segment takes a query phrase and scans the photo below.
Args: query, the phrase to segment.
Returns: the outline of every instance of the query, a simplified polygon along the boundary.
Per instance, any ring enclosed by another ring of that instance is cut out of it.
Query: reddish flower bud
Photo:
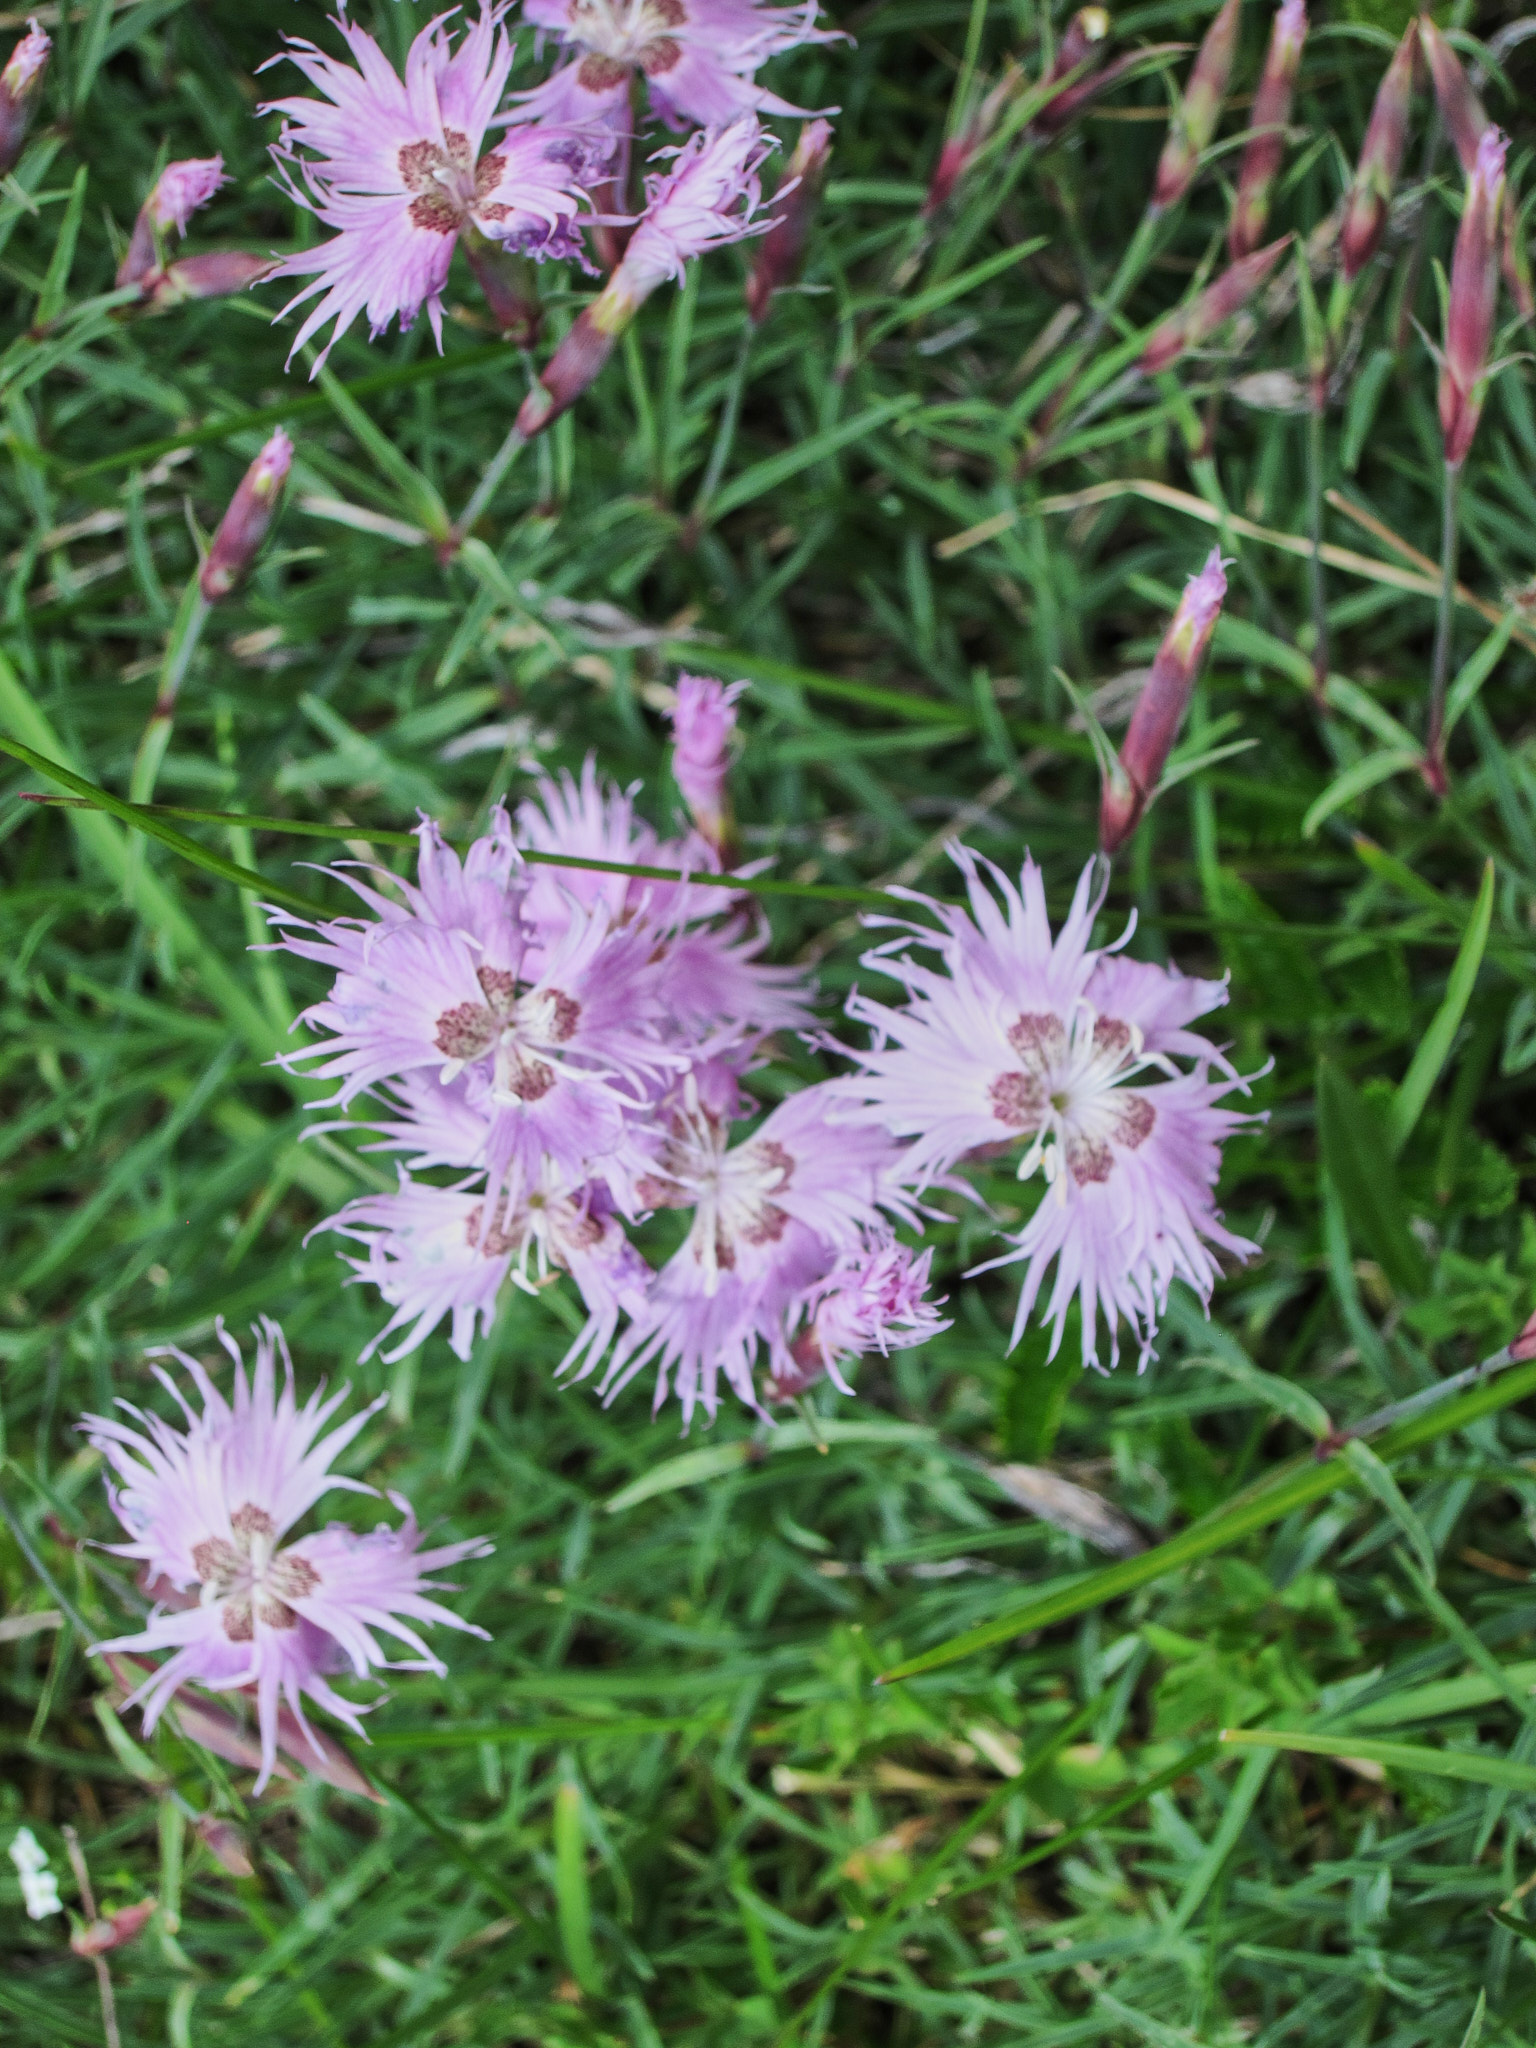
[[[1090,6],[1080,9],[1070,21],[1058,47],[1056,56],[1042,83],[1045,88],[1067,80],[1060,91],[1045,100],[1030,124],[1033,132],[1041,137],[1055,135],[1071,116],[1090,82],[1085,74],[1087,68],[1098,63],[1110,28],[1110,16],[1103,6]]]
[[[636,309],[612,297],[606,288],[596,301],[581,312],[548,361],[538,381],[523,401],[516,419],[516,429],[525,441],[532,438],[572,405],[597,378]]]
[[[1236,49],[1241,0],[1225,0],[1202,41],[1158,163],[1151,203],[1154,211],[1163,211],[1184,196],[1196,173],[1201,156],[1211,142],[1227,91]]]
[[[471,221],[461,233],[459,240],[503,339],[520,348],[530,348],[536,342],[542,322],[543,311],[536,280],[536,267],[532,259],[486,236]]]
[[[1159,784],[1226,594],[1226,582],[1219,548],[1213,549],[1201,571],[1189,580],[1137,701],[1119,757],[1119,775],[1106,778],[1101,803],[1100,846],[1110,856],[1128,839]]]
[[[1001,79],[966,118],[958,132],[943,144],[920,214],[923,219],[931,218],[950,199],[974,156],[995,130],[1008,104],[1023,93],[1025,81],[1022,71],[1010,60]]]
[[[1501,240],[1499,231],[1508,140],[1499,129],[1488,127],[1479,141],[1454,248],[1438,398],[1446,463],[1458,468],[1471,447],[1483,404],[1488,356],[1496,308]]]
[[[51,51],[51,40],[33,18],[28,25],[29,32],[15,46],[0,75],[0,176],[9,172],[19,159]]]
[[[246,576],[275,515],[292,458],[293,443],[279,427],[250,465],[219,525],[199,575],[203,598],[211,605],[225,598]]]
[[[1267,54],[1252,106],[1248,139],[1244,148],[1228,236],[1229,253],[1236,262],[1257,248],[1269,213],[1274,180],[1284,153],[1295,82],[1308,25],[1304,0],[1283,0],[1274,18]]]
[[[1390,203],[1400,173],[1406,147],[1419,36],[1417,24],[1410,22],[1380,83],[1359,158],[1345,201],[1339,243],[1341,265],[1345,280],[1352,283],[1375,254],[1385,229]]]
[[[166,309],[186,302],[221,297],[240,292],[267,274],[273,267],[275,259],[235,250],[209,252],[179,259],[144,280],[145,296],[156,309]]]
[[[195,1831],[214,1858],[228,1874],[237,1877],[252,1876],[254,1867],[246,1848],[243,1834],[233,1822],[210,1813],[203,1813],[194,1823]]]
[[[1157,66],[1162,60],[1182,53],[1189,46],[1172,43],[1143,46],[1123,54],[1054,96],[1030,125],[1028,132],[1036,140],[1046,143],[1061,133],[1091,104],[1102,97],[1123,78],[1139,75]]]
[[[171,231],[183,236],[192,213],[201,208],[226,181],[221,156],[210,159],[174,161],[165,167],[140,209],[130,243],[115,280],[119,287],[145,279],[163,264],[164,243]]]
[[[157,1902],[153,1897],[95,1919],[70,1933],[70,1947],[78,1956],[95,1958],[132,1941],[140,1934],[156,1910]]]
[[[1264,282],[1293,238],[1289,234],[1233,263],[1206,288],[1168,317],[1156,330],[1138,362],[1143,373],[1153,375],[1165,369],[1189,348],[1200,345],[1237,313]]]
[[[1474,169],[1479,141],[1489,125],[1489,118],[1451,46],[1426,12],[1419,17],[1419,36],[1428,61],[1440,115],[1453,144],[1463,172],[1470,177]]]
[[[771,207],[772,225],[758,243],[746,288],[747,312],[754,327],[766,320],[773,293],[794,281],[798,275],[830,157],[832,129],[828,121],[818,118],[804,124]]]

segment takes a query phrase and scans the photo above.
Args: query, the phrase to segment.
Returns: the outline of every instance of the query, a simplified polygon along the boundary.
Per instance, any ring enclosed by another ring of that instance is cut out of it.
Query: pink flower
[[[675,1391],[682,1405],[685,1429],[700,1402],[711,1421],[717,1412],[719,1375],[750,1408],[761,1411],[753,1376],[760,1346],[783,1357],[786,1313],[886,1221],[887,1212],[910,1220],[912,1207],[899,1182],[900,1148],[871,1125],[836,1123],[827,1084],[805,1088],[776,1108],[747,1140],[732,1147],[729,1130],[741,1107],[733,1074],[716,1064],[690,1072],[663,1107],[665,1137],[652,1173],[638,1182],[638,1198],[649,1207],[693,1208],[688,1238],[653,1282],[648,1299],[616,1345],[598,1391],[609,1400],[647,1364],[657,1365],[656,1409]],[[596,1344],[587,1347],[576,1377],[586,1377],[601,1356]]]
[[[720,125],[746,112],[790,116],[803,112],[755,83],[754,74],[770,57],[810,42],[834,41],[837,33],[815,29],[816,0],[799,7],[762,6],[759,0],[524,0],[524,18],[553,33],[576,55],[541,86],[523,95],[514,120],[600,121],[628,130],[631,81],[639,74],[644,76],[654,108],[671,127]]]
[[[1117,1361],[1121,1318],[1134,1329],[1145,1363],[1171,1280],[1181,1277],[1206,1301],[1219,1274],[1210,1246],[1244,1259],[1256,1249],[1224,1228],[1213,1202],[1222,1142],[1252,1118],[1219,1107],[1222,1096],[1243,1084],[1214,1046],[1186,1026],[1225,999],[1224,986],[1112,956],[1089,945],[1098,902],[1092,864],[1083,872],[1067,920],[1053,941],[1039,868],[1026,859],[1019,886],[959,846],[953,852],[967,885],[969,911],[919,898],[937,927],[910,925],[866,957],[866,965],[903,983],[910,1001],[899,1009],[856,993],[847,1010],[874,1034],[857,1080],[833,1085],[862,1098],[867,1116],[911,1143],[910,1170],[919,1181],[934,1179],[975,1150],[1021,1146],[1020,1179],[1043,1167],[1048,1189],[1010,1250],[981,1268],[1027,1262],[1011,1340],[1016,1344],[1053,1260],[1057,1273],[1046,1311],[1059,1346],[1072,1295],[1081,1300],[1083,1363],[1096,1365],[1098,1312],[1110,1325],[1111,1363]],[[936,969],[920,964],[907,950],[914,945],[937,956]],[[1191,1073],[1173,1065],[1178,1056],[1194,1062]]]
[[[341,1084],[331,1102],[345,1106],[361,1092],[427,1069],[446,1082],[467,1075],[466,1102],[487,1117],[486,1162],[496,1183],[513,1169],[534,1175],[547,1155],[567,1174],[580,1176],[621,1144],[626,1111],[640,1102],[646,1086],[679,1064],[662,1043],[653,934],[642,922],[620,927],[603,905],[586,912],[573,902],[566,930],[530,971],[508,820],[498,809],[490,833],[472,847],[462,867],[430,820],[422,823],[418,887],[401,884],[405,910],[350,876],[341,876],[379,914],[376,921],[346,918],[310,924],[274,907],[268,912],[283,947],[335,971],[332,994],[302,1015],[323,1042],[283,1057],[286,1064],[320,1061],[311,1071]]]
[[[572,1357],[591,1343],[606,1351],[622,1313],[638,1313],[651,1271],[623,1233],[607,1189],[599,1182],[568,1188],[548,1169],[531,1188],[515,1183],[491,1202],[482,1187],[438,1188],[414,1182],[402,1171],[397,1193],[361,1198],[324,1224],[368,1246],[367,1258],[350,1260],[356,1278],[372,1282],[396,1313],[363,1354],[365,1358],[399,1329],[406,1332],[385,1358],[390,1363],[424,1342],[445,1315],[451,1317],[451,1348],[462,1361],[470,1358],[477,1320],[488,1335],[500,1289],[509,1276],[531,1294],[558,1272],[571,1275],[590,1317]]]
[[[232,1401],[224,1398],[197,1360],[168,1348],[191,1377],[203,1406],[197,1415],[161,1367],[155,1373],[183,1409],[185,1430],[119,1401],[132,1423],[89,1414],[80,1425],[120,1482],[109,1488],[113,1510],[132,1540],[112,1547],[118,1555],[142,1561],[146,1578],[162,1595],[143,1632],[93,1646],[100,1652],[174,1651],[133,1696],[150,1730],[181,1685],[191,1682],[213,1692],[254,1686],[262,1746],[259,1794],[274,1768],[280,1706],[285,1699],[313,1744],[301,1703],[304,1695],[362,1735],[361,1708],[332,1690],[326,1675],[347,1667],[364,1679],[375,1669],[445,1670],[412,1624],[439,1624],[484,1636],[427,1595],[442,1588],[429,1573],[490,1551],[476,1539],[424,1551],[411,1509],[397,1494],[388,1496],[406,1519],[399,1530],[383,1524],[364,1535],[337,1523],[284,1544],[284,1537],[326,1491],[374,1491],[328,1469],[382,1403],[377,1401],[321,1435],[348,1390],[296,1404],[291,1361],[278,1326],[266,1320],[259,1329],[254,1375],[248,1380],[239,1348],[218,1323],[220,1341],[236,1362]],[[391,1635],[418,1655],[401,1664],[387,1660],[376,1633]],[[281,1392],[276,1386],[275,1355],[281,1353],[286,1373]]]
[[[183,160],[169,163],[162,172],[146,204],[156,225],[162,230],[174,229],[177,234],[184,234],[191,215],[205,205],[226,182],[222,156],[204,160]]]
[[[647,177],[647,208],[622,257],[597,299],[579,314],[520,408],[515,425],[524,440],[530,439],[570,406],[593,383],[644,301],[668,278],[682,283],[687,263],[712,249],[770,231],[777,217],[771,210],[763,215],[759,168],[774,144],[755,116],[747,113],[725,127],[695,132],[678,150],[657,153],[675,158],[671,171]]]
[[[500,102],[512,54],[501,26],[506,6],[483,7],[451,50],[444,15],[415,37],[402,80],[372,37],[343,18],[336,21],[357,68],[325,55],[309,41],[289,38],[290,59],[324,98],[289,98],[260,109],[281,112],[288,120],[274,151],[281,179],[292,198],[337,232],[331,240],[287,258],[273,274],[313,278],[284,311],[322,293],[294,339],[295,350],[329,321],[335,325],[320,362],[362,311],[376,337],[395,317],[408,328],[424,305],[440,346],[442,295],[456,241],[468,228],[537,259],[580,255],[579,210],[596,163],[592,141],[551,123],[522,128],[482,156],[482,141]]]
[[[718,853],[722,851],[729,830],[726,788],[730,759],[730,740],[736,724],[735,703],[748,687],[744,680],[727,686],[714,678],[683,673],[678,676],[675,705],[671,713],[673,737],[672,770],[677,787],[702,838]]]
[[[872,1233],[861,1247],[847,1254],[790,1309],[785,1318],[786,1345],[782,1346],[764,1390],[770,1400],[794,1399],[825,1374],[844,1392],[851,1392],[841,1368],[871,1350],[887,1356],[891,1351],[914,1347],[950,1325],[927,1298],[933,1249],[920,1254],[897,1242],[888,1229]]]

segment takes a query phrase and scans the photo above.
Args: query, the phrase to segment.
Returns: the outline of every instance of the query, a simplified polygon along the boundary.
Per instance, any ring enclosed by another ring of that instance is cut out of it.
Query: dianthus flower
[[[902,923],[902,934],[866,956],[866,964],[904,984],[910,1001],[899,1009],[855,993],[847,1011],[873,1032],[860,1077],[837,1085],[862,1099],[864,1115],[911,1143],[910,1169],[920,1185],[944,1173],[969,1153],[1021,1146],[1020,1179],[1042,1168],[1048,1185],[1036,1211],[1005,1253],[975,1271],[1022,1261],[1026,1268],[1011,1338],[1016,1344],[1053,1262],[1056,1276],[1045,1311],[1058,1347],[1073,1295],[1081,1304],[1083,1363],[1096,1366],[1099,1312],[1110,1327],[1111,1363],[1117,1362],[1121,1319],[1134,1331],[1144,1365],[1173,1279],[1181,1278],[1207,1302],[1219,1273],[1212,1247],[1244,1259],[1257,1248],[1224,1228],[1213,1200],[1223,1141],[1252,1118],[1220,1107],[1222,1096],[1245,1085],[1210,1041],[1186,1027],[1227,999],[1224,986],[1090,947],[1099,900],[1093,863],[1083,872],[1067,920],[1053,942],[1040,870],[1026,857],[1019,888],[965,848],[952,849],[966,883],[969,911],[901,891],[931,914],[935,927],[876,917],[870,924]],[[915,945],[937,956],[937,969],[920,964],[907,949]]]
[[[898,1242],[887,1227],[868,1234],[857,1250],[847,1253],[787,1311],[764,1392],[772,1400],[793,1399],[825,1375],[843,1392],[852,1392],[841,1368],[871,1351],[887,1357],[892,1351],[914,1347],[950,1325],[927,1296],[933,1249],[919,1253]]]
[[[699,835],[719,853],[729,837],[729,807],[727,791],[731,738],[736,725],[735,703],[749,686],[743,680],[727,686],[713,677],[698,676],[680,672],[671,719],[673,736],[672,767],[674,779]]]
[[[588,1326],[571,1355],[590,1346],[606,1351],[622,1314],[640,1312],[651,1270],[625,1236],[605,1183],[566,1186],[548,1167],[531,1188],[516,1178],[492,1199],[472,1184],[447,1189],[416,1182],[402,1171],[397,1192],[356,1199],[324,1225],[366,1244],[367,1258],[351,1259],[356,1279],[372,1282],[396,1313],[364,1352],[364,1358],[402,1328],[405,1334],[384,1357],[388,1363],[417,1347],[447,1315],[451,1320],[451,1348],[462,1361],[470,1357],[478,1317],[483,1335],[489,1333],[499,1292],[509,1276],[531,1294],[557,1272],[570,1275],[588,1312]]]
[[[802,111],[756,83],[754,74],[770,57],[808,43],[835,40],[836,32],[816,29],[817,0],[798,7],[764,6],[760,0],[524,0],[524,18],[557,36],[573,58],[542,85],[523,95],[514,120],[600,121],[627,132],[632,79],[644,76],[654,108],[671,127],[719,125],[749,111],[789,117]]]
[[[498,808],[489,833],[474,844],[462,865],[429,819],[419,829],[418,884],[399,883],[404,907],[352,876],[341,876],[376,913],[376,919],[343,918],[311,924],[275,907],[268,912],[282,947],[335,971],[331,995],[302,1014],[322,1042],[283,1057],[287,1064],[318,1061],[312,1072],[341,1084],[331,1102],[344,1106],[362,1092],[427,1069],[447,1083],[465,1074],[467,1103],[486,1117],[485,1164],[498,1181],[514,1169],[535,1175],[546,1157],[573,1177],[620,1144],[626,1108],[640,1102],[644,1086],[679,1063],[661,1042],[652,932],[640,921],[620,927],[603,904],[586,911],[573,902],[565,929],[529,970],[521,901],[525,887],[505,811]]]
[[[424,305],[440,347],[442,296],[455,243],[472,233],[537,260],[581,255],[579,213],[608,143],[546,121],[520,128],[482,155],[482,142],[498,107],[511,63],[511,47],[501,27],[506,5],[485,5],[451,49],[445,15],[428,24],[411,44],[402,80],[371,35],[340,17],[336,23],[357,67],[327,56],[306,39],[290,39],[288,56],[324,99],[287,98],[261,108],[287,117],[273,152],[288,195],[337,232],[331,240],[286,258],[273,275],[313,278],[283,312],[323,293],[300,327],[293,350],[328,322],[336,323],[319,361],[364,310],[375,337],[395,318],[409,328]]]
[[[226,182],[221,155],[211,159],[174,161],[166,165],[140,209],[128,248],[115,276],[118,287],[148,279],[157,268],[163,268],[166,240],[171,233],[184,236],[192,214],[205,205]]]
[[[613,1352],[598,1391],[610,1399],[647,1364],[657,1365],[656,1409],[675,1391],[687,1426],[698,1403],[712,1421],[717,1411],[719,1375],[750,1408],[762,1412],[753,1374],[761,1346],[775,1362],[786,1354],[786,1316],[893,1214],[908,1218],[913,1211],[899,1181],[900,1147],[874,1127],[834,1123],[827,1083],[807,1087],[775,1108],[751,1136],[733,1147],[730,1131],[742,1108],[735,1073],[722,1062],[708,1062],[687,1074],[660,1109],[665,1136],[652,1172],[638,1183],[639,1199],[649,1208],[692,1208],[693,1217],[685,1243],[656,1277],[643,1310],[633,1317]],[[576,1376],[586,1377],[601,1354],[590,1346]]]
[[[336,1489],[371,1494],[374,1490],[329,1469],[381,1403],[376,1402],[322,1434],[348,1390],[296,1403],[291,1361],[279,1327],[267,1320],[259,1327],[254,1374],[248,1379],[239,1348],[218,1323],[219,1338],[235,1362],[232,1401],[219,1392],[198,1360],[168,1347],[192,1380],[203,1406],[196,1414],[163,1368],[154,1369],[187,1418],[184,1430],[119,1400],[131,1422],[88,1414],[80,1426],[117,1475],[111,1506],[132,1540],[110,1548],[143,1564],[145,1579],[161,1599],[141,1633],[96,1644],[98,1652],[175,1651],[132,1696],[151,1730],[179,1687],[190,1682],[212,1692],[254,1687],[262,1753],[258,1794],[274,1770],[279,1712],[284,1699],[310,1739],[301,1701],[305,1695],[360,1735],[364,1709],[333,1691],[326,1675],[348,1667],[362,1679],[376,1669],[446,1671],[412,1624],[438,1624],[485,1636],[428,1595],[444,1588],[430,1573],[490,1550],[475,1539],[424,1551],[411,1507],[397,1494],[387,1496],[405,1518],[398,1530],[382,1523],[365,1535],[337,1523],[284,1543],[286,1535],[324,1493]],[[392,1636],[418,1655],[403,1663],[387,1660],[376,1633]],[[276,1383],[275,1356],[285,1365],[282,1389]]]

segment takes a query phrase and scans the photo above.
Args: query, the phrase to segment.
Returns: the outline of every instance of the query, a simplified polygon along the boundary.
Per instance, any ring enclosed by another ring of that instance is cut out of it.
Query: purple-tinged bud
[[[1154,212],[1164,211],[1184,196],[1195,176],[1201,155],[1209,147],[1226,95],[1236,51],[1241,0],[1225,0],[1201,42],[1182,98],[1175,113],[1158,163],[1151,202]]]
[[[1045,144],[1058,136],[1093,103],[1106,95],[1112,87],[1127,77],[1139,76],[1168,59],[1185,53],[1188,44],[1170,43],[1143,46],[1125,53],[1055,95],[1031,124],[1027,132],[1035,140]]]
[[[584,308],[557,347],[519,409],[515,427],[524,441],[531,439],[567,410],[597,379],[636,309],[620,299],[611,299],[607,287],[590,307]]]
[[[117,287],[146,280],[163,267],[164,242],[171,232],[183,235],[192,214],[205,204],[226,181],[221,155],[208,160],[180,160],[167,165],[141,207],[128,248],[116,276]]]
[[[179,258],[141,281],[146,296],[155,309],[164,310],[186,302],[232,295],[249,287],[272,270],[276,259],[233,249]]]
[[[1229,253],[1235,262],[1257,249],[1269,214],[1274,180],[1284,154],[1295,83],[1308,26],[1305,0],[1283,0],[1274,18],[1267,54],[1251,110],[1248,139],[1244,148],[1228,235]]]
[[[772,225],[758,243],[746,287],[747,315],[754,326],[760,326],[767,318],[773,293],[793,282],[798,276],[829,161],[833,130],[825,119],[817,118],[804,124],[771,207]]]
[[[1473,172],[1480,140],[1489,125],[1489,118],[1452,47],[1427,13],[1419,16],[1419,37],[1427,58],[1441,118],[1453,144],[1463,172],[1470,177]]]
[[[1153,375],[1167,368],[1189,348],[1199,346],[1236,314],[1264,282],[1292,240],[1290,233],[1234,262],[1208,286],[1158,325],[1137,365],[1145,375]]]
[[[228,596],[248,572],[275,515],[293,456],[293,445],[287,434],[279,427],[250,465],[217,529],[199,575],[203,598],[211,605]]]
[[[1340,262],[1346,282],[1352,283],[1375,254],[1385,230],[1391,199],[1400,174],[1406,147],[1419,39],[1417,23],[1410,22],[1380,83],[1359,158],[1345,201],[1339,241]]]
[[[531,259],[484,235],[471,221],[460,234],[460,242],[502,338],[519,348],[531,348],[536,341],[542,324],[543,311],[536,280],[536,267]]]
[[[76,1955],[93,1959],[131,1942],[141,1933],[157,1909],[157,1900],[150,1898],[98,1918],[72,1932],[69,1945]]]
[[[1501,238],[1499,231],[1508,141],[1501,130],[1489,126],[1479,140],[1454,247],[1438,398],[1446,464],[1457,469],[1470,449],[1482,409],[1497,300]]]
[[[254,1867],[245,1845],[245,1840],[239,1828],[232,1822],[210,1813],[203,1813],[194,1823],[195,1832],[215,1859],[228,1874],[237,1877],[250,1877],[253,1873]]]
[[[977,152],[992,135],[1009,103],[1021,95],[1025,88],[1024,73],[1009,60],[1000,80],[967,117],[956,134],[943,143],[919,216],[928,220],[949,201]]]
[[[749,685],[743,680],[728,686],[714,678],[681,673],[678,678],[675,705],[671,714],[673,737],[672,769],[675,782],[698,832],[717,854],[723,854],[731,831],[727,786],[731,738],[736,725],[735,703]]]
[[[1158,786],[1191,695],[1208,644],[1223,605],[1227,587],[1219,548],[1214,548],[1200,572],[1189,580],[1139,696],[1118,760],[1119,775],[1106,778],[1101,801],[1100,846],[1105,855],[1113,855],[1131,834]]]
[[[52,49],[51,40],[34,18],[29,21],[27,34],[15,45],[0,75],[0,176],[9,172],[19,159]]]
[[[1110,16],[1103,6],[1087,6],[1075,13],[1061,39],[1053,62],[1041,85],[1047,88],[1060,83],[1062,89],[1045,100],[1031,121],[1031,131],[1042,138],[1057,134],[1080,106],[1085,89],[1098,83],[1087,78],[1087,68],[1098,63],[1103,53],[1102,47],[1110,31]]]

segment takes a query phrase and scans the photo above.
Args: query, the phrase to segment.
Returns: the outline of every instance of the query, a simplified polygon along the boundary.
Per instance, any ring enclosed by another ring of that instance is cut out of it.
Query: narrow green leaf
[[[586,1844],[580,1787],[568,1780],[556,1789],[554,1810],[557,1916],[565,1958],[578,1985],[591,1996],[602,1995],[603,1977],[593,1945],[590,1894],[586,1869]]]
[[[1352,1440],[1344,1446],[1344,1457],[1362,1484],[1383,1507],[1410,1543],[1426,1576],[1432,1579],[1438,1566],[1433,1547],[1421,1519],[1401,1491],[1390,1471],[1371,1448],[1360,1440]]]
[[[1378,1763],[1389,1769],[1526,1792],[1536,1792],[1536,1766],[1517,1763],[1503,1757],[1387,1741],[1369,1737],[1261,1729],[1223,1729],[1219,1739],[1224,1744],[1292,1751],[1329,1757],[1351,1757]]]
[[[376,1753],[414,1754],[477,1748],[486,1743],[499,1747],[523,1745],[563,1745],[586,1740],[627,1740],[659,1734],[699,1730],[726,1725],[722,1715],[616,1716],[605,1719],[566,1717],[524,1722],[492,1721],[434,1723],[417,1729],[378,1730],[370,1743]]]
[[[1367,791],[1394,775],[1417,767],[1422,759],[1422,749],[1390,748],[1368,754],[1334,779],[1312,803],[1303,818],[1301,829],[1303,839],[1313,838],[1326,819]]]
[[[1443,729],[1447,739],[1461,718],[1468,711],[1505,652],[1517,620],[1516,612],[1509,610],[1459,670],[1447,693]]]
[[[959,701],[951,703],[810,670],[769,657],[739,649],[722,649],[688,641],[668,642],[662,651],[668,661],[726,680],[741,678],[772,685],[785,685],[818,695],[856,703],[918,723],[974,726],[979,722],[973,706]]]
[[[914,394],[906,394],[877,404],[848,420],[810,436],[787,449],[747,467],[722,488],[715,502],[712,516],[718,521],[808,468],[867,437],[879,427],[919,403]]]
[[[1389,1133],[1393,1157],[1400,1155],[1450,1054],[1475,984],[1487,944],[1493,912],[1496,875],[1491,857],[1485,863],[1481,886],[1464,936],[1449,977],[1446,994],[1420,1043],[1392,1104]]]
[[[876,323],[869,334],[867,345],[872,345],[895,327],[912,324],[986,283],[1035,253],[1046,244],[1047,237],[1036,237],[1007,248],[973,265],[965,271],[906,300]]]
[[[780,1424],[762,1438],[741,1439],[732,1443],[703,1447],[656,1466],[609,1499],[605,1511],[614,1515],[655,1496],[719,1477],[763,1456],[808,1449],[820,1451],[854,1443],[932,1445],[937,1441],[933,1430],[899,1422],[842,1420],[833,1417],[812,1426],[800,1420]]]
[[[453,522],[436,490],[374,422],[350,390],[324,366],[317,377],[326,398],[384,476],[395,484],[413,517],[435,540],[445,539]]]
[[[89,173],[83,164],[74,175],[66,210],[60,225],[34,315],[34,327],[40,331],[51,327],[63,309],[82,220]]]
[[[1242,1386],[1257,1399],[1287,1417],[1314,1438],[1323,1439],[1332,1434],[1333,1424],[1328,1412],[1316,1398],[1302,1386],[1260,1369],[1244,1356],[1225,1351],[1191,1356],[1184,1361],[1185,1368],[1204,1367],[1222,1374]]]
[[[1429,1276],[1425,1254],[1409,1228],[1408,1214],[1392,1162],[1396,1153],[1381,1122],[1355,1086],[1330,1058],[1320,1058],[1317,1070],[1318,1131],[1324,1163],[1343,1210],[1350,1235],[1358,1247],[1378,1262],[1396,1292],[1416,1297],[1426,1290]]]

